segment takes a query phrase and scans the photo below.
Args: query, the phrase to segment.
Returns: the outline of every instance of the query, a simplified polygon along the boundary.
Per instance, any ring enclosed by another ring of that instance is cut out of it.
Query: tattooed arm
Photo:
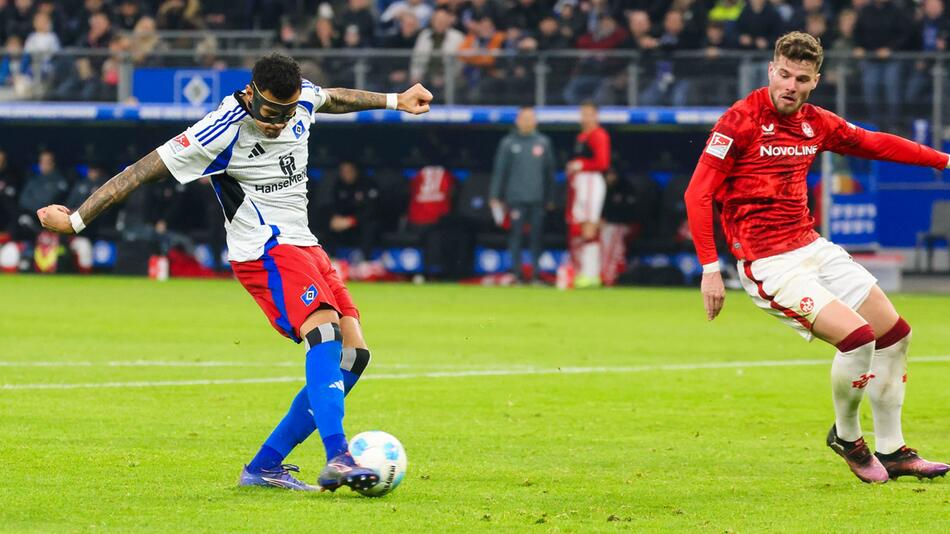
[[[387,95],[383,93],[378,93],[353,89],[339,88],[331,88],[326,90],[327,100],[317,111],[322,113],[337,114],[376,109],[386,109]],[[397,109],[412,114],[420,114],[429,111],[429,105],[434,96],[419,83],[409,89],[397,95]]]
[[[157,181],[171,175],[157,151],[153,151],[115,176],[94,192],[77,210],[84,223],[88,225],[106,209],[122,201],[133,191],[144,184]],[[68,234],[75,233],[69,218],[70,210],[64,206],[52,205],[38,210],[37,214],[44,228],[51,231]]]

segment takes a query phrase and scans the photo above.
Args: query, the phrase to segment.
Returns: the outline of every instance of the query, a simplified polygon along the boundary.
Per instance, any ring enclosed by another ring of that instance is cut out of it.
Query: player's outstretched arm
[[[391,102],[387,94],[353,89],[339,88],[326,89],[327,101],[316,111],[320,113],[338,114],[368,110],[381,109],[395,109],[413,114],[428,113],[433,96],[425,87],[418,83],[401,93],[395,94],[395,102]]]
[[[91,222],[109,207],[121,202],[133,191],[145,183],[158,181],[171,175],[158,153],[153,151],[112,178],[92,194],[77,210],[79,221],[70,220],[71,211],[64,206],[53,205],[38,209],[37,215],[44,228],[57,233],[70,234],[75,233]]]

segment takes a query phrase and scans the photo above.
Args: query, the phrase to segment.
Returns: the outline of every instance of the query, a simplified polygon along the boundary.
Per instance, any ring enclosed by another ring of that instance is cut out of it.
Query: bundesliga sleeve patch
[[[174,154],[178,153],[182,150],[190,146],[190,142],[187,137],[186,133],[183,133],[173,139],[171,145],[171,149]]]
[[[714,132],[708,143],[705,152],[720,159],[724,160],[733,143],[733,139],[718,132]]]

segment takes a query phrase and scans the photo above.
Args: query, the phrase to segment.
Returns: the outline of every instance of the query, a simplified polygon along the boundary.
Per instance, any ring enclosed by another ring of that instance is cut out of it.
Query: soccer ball
[[[380,478],[379,482],[371,488],[359,492],[368,496],[381,496],[394,490],[400,483],[405,475],[407,467],[407,456],[401,443],[393,436],[383,431],[368,431],[355,435],[350,442],[349,449],[354,460],[359,465],[376,471]]]

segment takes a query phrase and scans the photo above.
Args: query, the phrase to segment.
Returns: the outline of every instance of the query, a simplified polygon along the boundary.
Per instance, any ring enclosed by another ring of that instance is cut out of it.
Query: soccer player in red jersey
[[[942,170],[948,167],[948,155],[890,134],[866,131],[821,108],[805,102],[818,83],[823,56],[821,44],[809,34],[793,32],[778,38],[768,73],[769,85],[754,91],[728,109],[713,128],[685,195],[690,227],[703,272],[701,291],[708,320],[714,319],[722,309],[725,297],[713,232],[713,206],[718,207],[729,248],[736,258],[742,285],[758,306],[797,330],[807,340],[817,337],[837,347],[831,370],[835,420],[826,443],[846,461],[853,473],[866,482],[882,482],[904,475],[932,478],[946,474],[950,465],[926,461],[904,443],[901,427],[901,410],[905,391],[907,354],[911,329],[876,283],[876,279],[841,248],[817,235],[807,204],[806,175],[818,153],[826,149],[845,155],[933,167]],[[862,436],[859,420],[859,405],[866,391],[873,410],[876,452],[872,455]]]
[[[579,288],[599,287],[601,283],[601,255],[599,239],[599,228],[606,191],[605,173],[610,166],[610,136],[599,124],[597,106],[589,101],[580,106],[580,122],[582,130],[577,136],[572,160],[568,162],[566,170],[569,182],[567,214],[571,258],[578,273],[573,286]]]

